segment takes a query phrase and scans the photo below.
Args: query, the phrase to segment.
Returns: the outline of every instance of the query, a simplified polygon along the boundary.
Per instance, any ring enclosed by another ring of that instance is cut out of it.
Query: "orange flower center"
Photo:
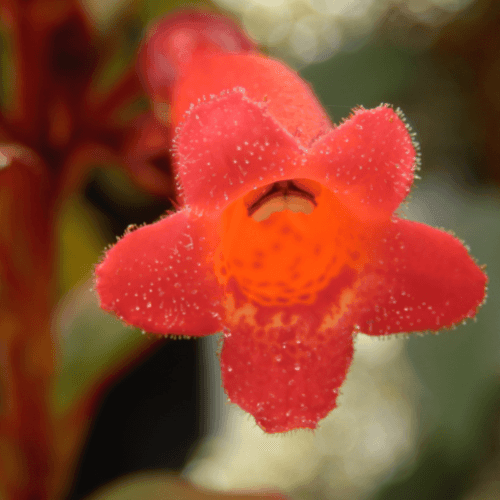
[[[278,182],[252,192],[232,203],[223,213],[223,235],[215,258],[215,271],[221,284],[225,284],[233,277],[243,292],[251,300],[264,305],[284,305],[313,303],[318,292],[327,286],[331,279],[338,275],[346,266],[360,270],[367,258],[361,224],[351,211],[335,197],[333,193],[316,182],[302,179]]]

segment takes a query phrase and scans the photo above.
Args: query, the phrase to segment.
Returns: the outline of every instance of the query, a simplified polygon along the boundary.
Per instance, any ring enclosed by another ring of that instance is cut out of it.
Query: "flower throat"
[[[230,278],[234,278],[242,292],[250,299],[264,305],[276,305],[309,304],[315,301],[317,293],[326,287],[332,278],[337,277],[346,266],[359,269],[365,259],[363,248],[364,237],[359,234],[359,222],[331,192],[314,181],[298,179],[278,182],[254,191],[232,203],[223,213],[223,236],[215,256],[215,272],[221,284],[227,284]]]

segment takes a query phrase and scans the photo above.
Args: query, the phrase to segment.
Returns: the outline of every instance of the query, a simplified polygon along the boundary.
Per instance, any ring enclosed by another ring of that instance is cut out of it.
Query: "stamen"
[[[303,182],[298,181],[297,184],[291,180],[276,182],[257,193],[258,198],[252,197],[254,199],[248,200],[247,208],[248,216],[259,222],[266,219],[273,213],[282,211],[287,209],[293,212],[301,212],[309,215],[317,205],[315,194],[309,191]]]

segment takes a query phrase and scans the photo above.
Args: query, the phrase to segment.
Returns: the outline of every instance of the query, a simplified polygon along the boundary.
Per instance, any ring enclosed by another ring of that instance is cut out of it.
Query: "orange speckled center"
[[[248,199],[252,200],[256,197],[252,192],[231,204],[223,213],[223,235],[215,258],[215,272],[222,285],[232,277],[237,281],[242,291],[251,300],[264,305],[285,305],[313,303],[318,292],[327,286],[331,279],[338,275],[345,265],[359,270],[366,260],[365,239],[360,222],[331,192],[316,182],[307,181],[310,191],[314,192],[316,205],[302,211],[293,211],[293,207],[277,211],[270,207],[270,215],[262,221],[248,215]],[[276,206],[276,198],[268,202]]]

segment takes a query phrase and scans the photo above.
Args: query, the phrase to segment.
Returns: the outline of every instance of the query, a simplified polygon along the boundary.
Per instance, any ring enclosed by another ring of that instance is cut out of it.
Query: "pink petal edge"
[[[314,143],[309,154],[309,162],[304,167],[304,176],[309,171],[311,177],[329,188],[348,205],[363,204],[366,210],[381,210],[387,213],[392,213],[408,194],[413,181],[417,155],[411,136],[404,122],[398,113],[388,106],[381,106],[370,110],[358,109],[353,116]]]
[[[301,79],[299,75],[280,61],[269,58],[257,53],[235,54],[220,53],[205,57],[200,57],[189,68],[183,80],[177,86],[172,101],[172,119],[175,126],[181,121],[186,111],[203,96],[218,95],[222,92],[237,88],[244,88],[248,98],[256,102],[266,102],[268,113],[289,133],[293,136],[302,147],[309,147],[313,141],[331,129],[330,120],[308,83]]]
[[[469,254],[463,243],[453,235],[418,222],[395,219],[388,228],[369,268],[362,279],[362,284],[357,291],[359,317],[355,319],[362,332],[371,335],[383,335],[393,333],[430,330],[435,331],[453,326],[465,319],[474,317],[485,298],[487,279],[486,275]]]
[[[125,322],[152,333],[202,336],[212,334],[222,329],[221,319],[224,313],[221,305],[223,292],[213,273],[213,264],[206,259],[213,251],[217,231],[206,218],[201,219],[193,215],[188,208],[166,217],[153,224],[144,226],[126,233],[118,243],[107,251],[104,259],[96,268],[96,289],[103,309],[113,312]]]
[[[356,279],[357,273],[346,266],[340,274],[323,290],[319,292],[314,305],[298,304],[285,307],[273,306],[269,307],[247,302],[242,293],[229,293],[236,305],[234,312],[228,315],[229,331],[226,332],[221,354],[221,365],[223,385],[230,401],[237,404],[255,417],[257,424],[268,433],[286,432],[298,428],[316,429],[319,421],[335,408],[339,390],[344,381],[353,358],[353,326],[347,314],[336,319]],[[230,288],[238,290],[238,286],[233,284]]]
[[[184,123],[180,126],[174,144],[182,195],[185,203],[196,210],[221,210],[236,199],[248,193],[252,188],[262,186],[283,178],[292,178],[300,148],[296,142],[266,111],[264,105],[252,101],[245,96],[244,90],[237,89],[199,103],[186,115]]]

